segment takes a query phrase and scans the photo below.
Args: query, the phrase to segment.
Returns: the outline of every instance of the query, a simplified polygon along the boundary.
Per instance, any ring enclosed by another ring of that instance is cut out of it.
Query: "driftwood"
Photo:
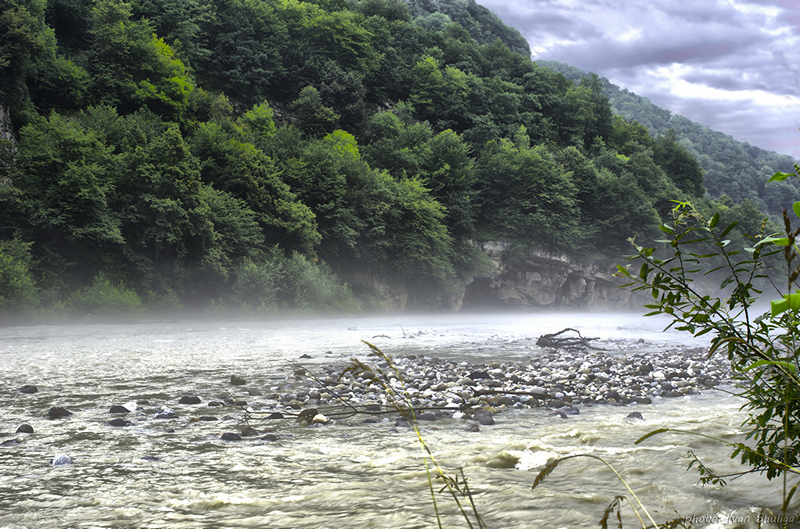
[[[587,338],[582,336],[578,330],[570,328],[566,328],[556,333],[541,335],[535,344],[541,347],[560,348],[587,348],[597,350],[604,350],[600,348],[592,346],[589,342],[599,338]],[[577,334],[577,337],[573,336],[560,336],[569,331],[571,331]]]

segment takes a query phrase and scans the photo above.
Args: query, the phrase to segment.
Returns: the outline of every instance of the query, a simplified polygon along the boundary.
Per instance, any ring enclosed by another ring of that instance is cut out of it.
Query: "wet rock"
[[[432,411],[425,411],[417,416],[417,419],[421,421],[433,421],[437,420],[437,418],[436,414]]]
[[[51,419],[55,419],[69,416],[73,414],[73,413],[63,407],[51,407],[48,413],[48,417]]]
[[[278,438],[277,437],[275,434],[270,433],[265,435],[260,439],[271,442],[276,442]]]
[[[318,410],[314,408],[306,408],[300,412],[298,416],[298,420],[304,420],[308,421],[312,420],[318,414]]]
[[[494,425],[495,423],[492,413],[482,408],[480,408],[474,411],[474,419],[481,425]]]
[[[283,419],[284,417],[284,415],[282,413],[278,412],[274,412],[265,418],[270,419]]]
[[[365,411],[370,412],[380,412],[382,408],[379,404],[370,404],[366,406]]]
[[[411,424],[405,419],[400,418],[402,419],[397,419],[395,422],[395,427],[402,427],[411,428]]]
[[[207,422],[216,421],[218,420],[218,418],[214,416],[200,416],[199,419],[201,421]]]
[[[117,419],[112,419],[108,424],[113,427],[123,427],[132,425],[133,423],[124,419],[120,418],[115,418]]]
[[[5,447],[14,446],[20,444],[20,442],[16,439],[9,439],[0,443],[0,446]]]
[[[370,417],[370,418],[365,419],[361,422],[368,424],[372,424],[380,422],[375,418],[374,417]]]
[[[223,440],[230,441],[238,441],[242,440],[242,438],[239,434],[231,432],[226,432],[221,435],[221,439]]]
[[[644,419],[641,413],[639,412],[630,412],[626,417],[627,419],[636,420],[641,420],[643,421]]]
[[[109,413],[116,414],[126,414],[131,412],[132,411],[123,406],[119,405],[115,405],[110,408],[110,409]]]
[[[33,434],[34,430],[32,426],[28,424],[21,424],[16,431],[16,433],[22,433]]]
[[[241,431],[241,436],[244,437],[251,437],[258,436],[259,432],[255,429],[251,427],[243,427]]]
[[[153,456],[144,456],[140,458],[140,459],[151,462],[156,462],[161,460],[157,457]]]
[[[189,405],[194,405],[199,404],[201,403],[201,399],[197,396],[187,396],[185,395],[180,398],[178,403],[180,404]]]
[[[168,407],[163,407],[155,414],[154,419],[170,419],[177,418],[178,414],[172,409]]]
[[[328,424],[332,420],[322,414],[318,414],[313,417],[312,422],[314,424]]]
[[[465,431],[470,432],[479,432],[480,428],[478,423],[470,423],[465,429]]]
[[[300,356],[300,359],[311,359],[312,357],[308,354],[304,354]]]
[[[28,394],[33,394],[38,392],[38,388],[34,385],[25,385],[18,389],[19,393]]]
[[[568,418],[567,414],[560,410],[556,410],[549,415],[551,416],[558,417],[563,419],[567,419]]]
[[[230,379],[230,384],[239,386],[240,385],[246,385],[246,381],[243,377],[236,375],[232,375]]]
[[[59,466],[66,465],[74,463],[73,462],[69,455],[65,454],[60,454],[56,456],[51,460],[51,466]]]

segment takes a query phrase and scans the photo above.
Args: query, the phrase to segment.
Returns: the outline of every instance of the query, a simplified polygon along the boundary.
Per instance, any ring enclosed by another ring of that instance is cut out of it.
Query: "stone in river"
[[[34,385],[25,385],[18,389],[19,393],[29,394],[33,394],[38,392],[38,388]]]
[[[164,407],[156,413],[154,417],[156,419],[168,419],[177,418],[178,416],[172,408]]]
[[[284,415],[282,413],[278,412],[274,412],[265,418],[270,419],[283,419],[284,417]]]
[[[73,414],[65,408],[61,407],[51,407],[48,413],[49,418],[54,419],[69,416]]]
[[[32,426],[28,424],[21,424],[16,431],[16,433],[26,433],[30,434],[34,433],[34,430]]]
[[[251,427],[243,427],[242,429],[241,436],[244,437],[256,436],[259,434],[258,431]]]
[[[242,377],[237,375],[232,375],[230,381],[231,385],[244,385],[246,384],[246,380]]]
[[[640,412],[630,412],[626,417],[627,419],[636,420],[645,420]]]
[[[478,423],[471,423],[464,429],[468,432],[479,432],[480,430]]]
[[[133,423],[124,419],[120,418],[115,418],[117,419],[113,419],[107,423],[111,426],[116,427],[120,427],[129,426],[133,424]]]
[[[432,411],[425,411],[417,416],[417,419],[421,421],[434,421],[437,419],[436,414]]]
[[[260,439],[267,441],[273,442],[277,441],[277,436],[274,434],[270,433],[265,435]]]
[[[51,466],[59,466],[71,464],[73,463],[72,459],[66,454],[60,454],[56,456],[51,460]]]
[[[180,398],[179,403],[179,404],[183,404],[192,405],[199,404],[201,403],[201,399],[197,396],[187,396],[185,395]]]
[[[115,405],[110,408],[110,409],[109,413],[118,414],[123,414],[130,413],[131,410],[123,406],[119,405]]]
[[[227,432],[222,434],[221,438],[222,440],[233,441],[237,441],[242,440],[242,437],[238,434],[231,432]]]
[[[0,443],[0,446],[4,447],[13,446],[20,444],[18,440],[16,439],[9,439]]]
[[[478,408],[474,413],[474,418],[479,424],[484,425],[494,425],[495,423],[492,413],[482,408]]]

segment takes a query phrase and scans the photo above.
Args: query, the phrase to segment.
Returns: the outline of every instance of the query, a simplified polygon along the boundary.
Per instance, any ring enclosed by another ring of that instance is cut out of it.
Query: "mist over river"
[[[396,415],[386,415],[369,424],[359,415],[309,427],[293,419],[268,420],[259,415],[249,423],[260,435],[227,442],[220,434],[241,431],[242,410],[238,406],[210,407],[208,403],[229,398],[244,400],[255,411],[276,409],[274,395],[298,390],[298,365],[318,374],[330,366],[344,368],[351,356],[370,363],[366,339],[397,360],[413,355],[456,363],[514,365],[524,369],[545,353],[535,345],[538,336],[572,326],[618,358],[705,346],[682,332],[661,332],[667,321],[633,314],[558,314],[439,314],[270,321],[141,323],[0,328],[0,364],[4,381],[0,409],[0,442],[9,440],[0,449],[0,528],[431,528],[436,526],[422,453],[413,430],[395,425]],[[697,528],[757,528],[763,508],[780,511],[781,485],[753,475],[731,481],[726,487],[697,485],[698,473],[686,470],[688,449],[720,475],[740,469],[722,444],[695,436],[662,434],[635,446],[636,439],[658,428],[676,428],[741,441],[742,402],[722,390],[707,389],[673,398],[654,396],[651,404],[577,404],[580,413],[559,418],[550,407],[498,407],[493,424],[469,432],[466,419],[444,417],[420,423],[421,434],[448,475],[464,470],[480,514],[489,528],[595,528],[615,495],[630,495],[606,466],[584,457],[564,462],[533,491],[530,486],[539,471],[550,458],[582,453],[603,457],[619,471],[659,524],[682,515]],[[437,496],[445,527],[467,527],[450,500]],[[125,417],[130,426],[110,427],[114,404],[138,408]],[[56,406],[67,407],[74,415],[50,420],[47,411]],[[641,526],[628,505],[622,508],[625,527]],[[169,406],[178,417],[157,420],[155,411]],[[61,453],[70,456],[72,464],[53,466],[50,461]],[[182,395],[200,396],[200,405],[177,404]],[[32,425],[34,434],[14,433],[22,423]],[[247,385],[231,386],[231,375],[243,376]],[[38,392],[30,394],[18,391],[25,385],[36,385]],[[644,420],[626,418],[637,410]],[[762,520],[759,527],[777,527]],[[212,415],[219,420],[197,420]]]

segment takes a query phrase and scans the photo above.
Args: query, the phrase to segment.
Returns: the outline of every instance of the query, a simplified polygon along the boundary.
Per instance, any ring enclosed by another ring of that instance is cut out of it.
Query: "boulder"
[[[240,385],[244,385],[246,384],[246,380],[242,377],[237,375],[232,375],[230,379],[230,384],[239,386]]]
[[[484,425],[494,425],[495,423],[492,413],[482,408],[480,408],[474,411],[474,418],[479,424]]]
[[[69,416],[74,414],[63,407],[51,407],[48,413],[48,417],[52,419],[60,418]]]
[[[71,464],[73,463],[72,459],[66,454],[60,454],[56,456],[51,460],[51,466],[59,466]]]
[[[189,396],[183,395],[179,400],[179,404],[190,405],[194,405],[199,404],[201,403],[201,399],[197,396]]]
[[[436,414],[432,411],[425,411],[418,415],[417,418],[420,421],[434,421],[437,419]]]
[[[222,434],[221,438],[222,440],[231,441],[238,441],[242,440],[242,437],[238,434],[231,432],[226,432]]]
[[[259,435],[258,431],[251,427],[243,427],[241,432],[241,436],[244,437],[250,437]]]
[[[172,409],[168,407],[163,407],[155,414],[154,419],[172,419],[178,417],[177,413]]]
[[[637,411],[636,412],[632,412],[627,415],[626,417],[627,419],[636,420],[641,420],[643,421],[644,419],[641,413]]]
[[[25,385],[18,389],[19,393],[29,394],[33,394],[38,392],[38,388],[34,385]]]
[[[116,418],[111,420],[108,424],[113,427],[120,427],[129,426],[133,424],[133,423],[124,419],[120,418]]]
[[[32,426],[28,424],[21,424],[16,431],[16,433],[26,433],[30,434],[34,433],[34,430]]]
[[[110,408],[110,409],[109,413],[116,414],[125,414],[130,413],[131,410],[123,406],[119,405],[115,405]]]
[[[16,439],[9,439],[0,443],[0,446],[4,447],[13,446],[20,444],[18,440]]]

